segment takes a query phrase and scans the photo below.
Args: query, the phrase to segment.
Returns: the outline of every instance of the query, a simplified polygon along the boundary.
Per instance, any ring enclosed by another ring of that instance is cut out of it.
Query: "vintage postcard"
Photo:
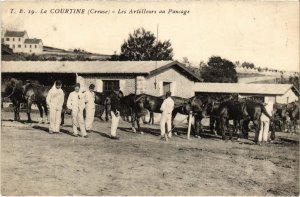
[[[0,1],[1,17],[1,195],[8,196],[174,196],[299,196],[299,97],[300,93],[299,68],[299,1],[208,1],[127,1],[8,1]]]

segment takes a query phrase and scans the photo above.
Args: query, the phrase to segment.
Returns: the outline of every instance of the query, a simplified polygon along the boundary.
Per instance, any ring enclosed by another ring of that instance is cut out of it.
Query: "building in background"
[[[11,49],[12,49],[14,53],[20,53],[35,54],[39,54],[43,52],[43,43],[41,39],[31,38],[29,38],[27,32],[25,31],[7,31],[4,33],[3,40],[3,44],[7,46]]]

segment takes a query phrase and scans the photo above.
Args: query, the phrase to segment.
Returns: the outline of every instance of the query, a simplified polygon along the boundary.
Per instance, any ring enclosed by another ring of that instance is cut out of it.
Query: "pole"
[[[188,127],[187,138],[189,141],[190,137],[191,126],[192,120],[192,112],[190,112],[189,115]]]
[[[155,69],[157,69],[157,63],[158,55],[156,51],[155,64]],[[156,45],[158,44],[158,29],[159,27],[157,23],[157,30],[156,34],[157,32]],[[157,84],[156,73],[155,76],[155,83],[154,81],[155,90],[157,88]]]

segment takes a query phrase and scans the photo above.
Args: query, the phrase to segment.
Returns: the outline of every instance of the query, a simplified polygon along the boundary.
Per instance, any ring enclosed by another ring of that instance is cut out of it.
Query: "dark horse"
[[[122,91],[118,90],[114,90],[116,91],[110,91],[100,92],[94,91],[95,95],[95,104],[99,105],[104,106],[105,118],[106,122],[107,121],[109,120],[111,104],[111,97],[116,95],[120,100],[120,103],[122,98],[123,100],[124,95]],[[102,119],[101,117],[99,118]],[[100,117],[101,115],[102,115],[101,113]]]
[[[147,109],[151,114],[151,112],[156,113],[161,113],[160,108],[164,100],[164,98],[162,97],[158,97],[146,94],[141,94],[137,95],[131,94],[129,95],[124,97],[121,101],[122,104],[125,105],[129,106],[129,110],[131,111],[132,117],[132,128],[133,132],[136,132],[135,126],[135,122],[136,123],[138,131],[140,131],[140,125],[139,121],[141,117],[145,115],[147,113]],[[171,97],[174,101],[174,109],[181,108],[187,101],[186,99],[178,97]]]
[[[255,132],[259,133],[260,127],[260,118],[263,112],[263,114],[264,114],[272,120],[272,118],[268,113],[262,103],[251,101],[244,102],[236,101],[228,101],[221,103],[221,104],[219,108],[220,124],[220,126],[222,134],[222,139],[225,140],[226,138],[226,130],[228,130],[228,123],[229,119],[231,119],[239,122],[242,128],[242,133],[244,134],[244,138],[248,139],[249,126],[248,128],[248,126],[250,121],[252,121],[254,125],[255,129]],[[230,139],[232,139],[232,131],[230,131]]]
[[[46,86],[34,83],[29,83],[24,86],[23,97],[27,104],[27,110],[28,122],[31,122],[31,107],[33,103],[36,104],[39,110],[41,119],[43,122],[44,112],[46,117],[48,116],[48,109],[46,101],[46,96],[47,98],[48,93],[52,86]],[[71,87],[61,87],[64,92],[65,97],[64,100],[62,114],[62,120],[61,124],[64,124],[64,115],[67,109],[66,105],[69,94],[73,91],[74,87],[70,86]]]
[[[206,115],[207,108],[208,104],[212,101],[209,95],[198,95],[187,99],[181,99],[180,105],[176,107],[174,107],[174,109],[172,113],[172,123],[174,122],[173,119],[174,120],[178,112],[179,113],[185,115],[189,115],[191,112],[194,117],[194,122],[195,120],[194,127],[194,135],[199,137],[200,135],[200,131],[202,131],[202,128],[201,121]]]
[[[12,79],[4,81],[2,83],[2,91],[1,89],[2,95],[2,99],[10,99],[13,104],[14,112],[14,119],[15,121],[19,121],[20,119],[20,114],[19,116],[20,111],[20,107],[21,103],[25,103],[25,101],[23,95],[23,90],[24,92],[23,86],[23,82],[20,80],[14,78],[10,78]]]
[[[288,103],[286,106],[286,110],[289,115],[289,116],[291,120],[292,128],[290,129],[293,129],[295,133],[296,132],[297,122],[299,119],[299,103],[297,102],[291,102],[293,103]]]
[[[180,113],[188,116],[191,111],[195,117],[195,128],[196,136],[199,132],[199,129],[201,124],[201,120],[205,115],[205,111],[207,104],[210,100],[208,96],[199,96],[193,97],[189,99],[173,96],[172,97],[174,104],[174,109],[172,113],[172,125],[177,113]],[[137,126],[139,132],[140,130],[139,118],[146,114],[146,110],[155,113],[161,113],[160,108],[163,102],[165,97],[158,97],[146,94],[135,95],[128,95],[129,102],[128,103],[131,107],[133,120],[132,123],[132,130],[136,133],[135,124],[136,122]]]

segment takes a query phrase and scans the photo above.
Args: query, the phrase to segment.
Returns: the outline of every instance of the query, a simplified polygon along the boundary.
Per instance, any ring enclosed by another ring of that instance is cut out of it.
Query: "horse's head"
[[[7,97],[8,98],[12,96],[16,93],[20,91],[22,91],[22,81],[18,80],[14,78],[11,78],[10,80],[3,82],[5,83],[1,85],[3,86],[2,89],[3,94],[4,92],[3,96]]]

